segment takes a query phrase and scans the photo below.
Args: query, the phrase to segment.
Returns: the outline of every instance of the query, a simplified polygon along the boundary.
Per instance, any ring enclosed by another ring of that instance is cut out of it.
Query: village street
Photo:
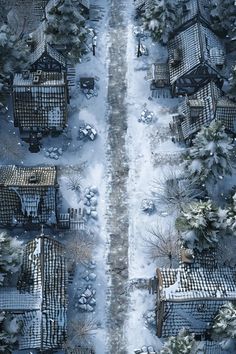
[[[127,12],[127,2],[123,0],[119,1],[115,0],[111,0],[109,14],[109,60],[108,103],[108,129],[107,144],[108,148],[107,153],[108,162],[107,199],[107,230],[110,243],[110,247],[108,255],[109,291],[109,300],[107,320],[108,336],[107,353],[126,353],[126,346],[124,329],[124,325],[127,313],[128,305],[127,280],[128,282],[128,236],[129,220],[127,200],[127,180],[129,171],[126,148],[127,118],[127,110],[126,106],[127,90],[126,80],[127,66],[127,24],[125,16]]]

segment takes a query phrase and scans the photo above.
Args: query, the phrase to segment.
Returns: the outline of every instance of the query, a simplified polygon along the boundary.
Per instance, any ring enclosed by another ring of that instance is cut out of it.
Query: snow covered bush
[[[84,230],[80,230],[78,231],[70,232],[70,238],[67,239],[66,248],[66,253],[68,261],[68,268],[72,267],[74,263],[79,264],[77,263],[83,264],[91,260],[92,258],[92,254],[94,246],[96,242],[95,238],[93,234],[85,231]]]
[[[162,229],[158,224],[156,227],[149,230],[148,235],[144,238],[144,242],[145,250],[150,258],[154,260],[168,260],[168,266],[172,267],[175,260],[177,260],[178,254],[178,236],[176,232],[173,228]]]
[[[165,343],[163,347],[160,351],[160,354],[188,354],[192,353],[192,349],[195,343],[193,335],[188,333],[185,329],[182,329],[176,337],[170,337]]]
[[[221,36],[229,35],[229,37],[234,37],[236,33],[236,9],[235,0],[219,0],[215,1],[212,1],[211,4],[212,4],[211,15],[213,23],[213,28],[219,33],[223,35]]]
[[[6,275],[15,273],[19,270],[21,262],[21,257],[22,253],[21,242],[9,236],[4,232],[1,232],[0,235],[0,285],[2,285],[5,277]]]
[[[182,209],[185,205],[204,195],[204,191],[200,187],[197,180],[194,178],[190,179],[186,178],[177,171],[170,170],[168,173],[164,174],[162,178],[158,180],[154,180],[152,191],[152,194],[157,204],[157,208],[161,205],[159,204],[165,205],[169,210],[173,209],[178,211]]]
[[[71,350],[77,348],[79,347],[77,346],[86,346],[91,345],[91,339],[94,336],[98,326],[97,322],[93,315],[89,316],[84,314],[83,316],[80,312],[79,317],[76,312],[75,314],[74,312],[74,318],[69,322],[68,327],[68,337],[66,345],[66,349],[70,349]]]
[[[193,145],[185,156],[185,160],[184,165],[190,178],[199,178],[201,182],[216,182],[232,172],[231,161],[233,145],[231,140],[224,131],[224,126],[218,121],[212,121],[209,127],[203,127],[199,133],[198,133],[193,141]]]
[[[7,24],[3,24],[0,28],[0,54],[1,52],[0,61],[0,100],[3,101],[5,97],[6,91],[8,91],[10,87],[12,75],[16,72],[26,68],[27,66],[29,54],[28,49],[25,43],[16,36],[11,29]]]
[[[197,201],[185,206],[176,220],[176,227],[182,234],[182,238],[184,243],[190,248],[196,246],[200,248],[204,248],[213,247],[217,245],[218,240],[217,236],[222,226],[222,221],[219,216],[219,212],[218,208],[213,205],[211,201]]]
[[[56,46],[65,48],[65,50],[70,61],[74,63],[79,62],[84,50],[84,44],[86,37],[85,21],[83,17],[73,5],[71,0],[61,0],[60,4],[51,8],[51,9],[47,15],[46,22],[46,27],[45,32],[47,36],[49,42]]]
[[[160,41],[165,44],[168,40],[170,35],[174,30],[177,24],[179,19],[182,15],[182,0],[147,0],[147,4],[146,9],[143,20],[144,27],[150,31],[152,36],[156,41]]]
[[[21,327],[21,323],[17,320],[19,319],[15,318],[11,315],[1,311],[0,316],[0,353],[8,353],[12,352],[12,350],[18,339],[18,334],[20,333]]]
[[[72,175],[68,176],[68,180],[67,185],[68,190],[71,190],[76,192],[81,193],[82,187],[81,181],[82,179],[80,175],[76,174],[77,175]]]
[[[214,322],[212,328],[214,334],[217,338],[222,340],[221,345],[223,349],[228,350],[236,350],[236,307],[230,302],[222,306],[214,320]]]

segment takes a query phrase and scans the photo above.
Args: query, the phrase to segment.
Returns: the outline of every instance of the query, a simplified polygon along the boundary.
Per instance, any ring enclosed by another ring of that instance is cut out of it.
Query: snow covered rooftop
[[[180,54],[180,60],[176,65],[172,65],[169,59],[170,81],[172,85],[180,78],[195,69],[200,65],[208,66],[216,73],[220,76],[222,75],[221,70],[217,64],[223,64],[224,62],[224,54],[225,52],[223,43],[220,40],[211,30],[200,23],[196,23],[177,34],[173,39],[168,42],[168,48],[169,58],[173,56],[174,51],[178,50]],[[215,48],[214,52],[211,50]]]
[[[55,240],[42,235],[27,243],[24,253],[21,272],[21,276],[19,280],[19,289],[33,295],[41,294],[38,299],[40,302],[40,309],[36,311],[31,311],[24,314],[23,319],[24,328],[22,337],[20,338],[19,345],[20,349],[24,349],[37,348],[41,350],[60,348],[66,339],[67,323],[67,318],[66,314],[67,308],[67,278],[66,263],[63,246]]]
[[[183,116],[183,120],[181,124],[182,132],[184,139],[188,139],[187,138],[201,129],[201,127],[209,123],[214,119],[215,115],[216,103],[219,97],[224,93],[220,90],[214,82],[211,82],[206,85],[202,87],[193,95],[188,98],[186,96],[184,103],[180,106],[179,111],[181,116]],[[191,119],[191,109],[193,109],[193,105],[191,108],[191,103],[195,100],[203,102],[203,106],[202,109],[199,109],[198,116],[195,118]]]
[[[197,334],[204,334],[209,328],[220,307],[227,302],[236,300],[236,270],[228,267],[222,267],[217,264],[213,252],[205,260],[205,254],[198,253],[192,262],[181,261],[178,269],[157,269],[158,288],[157,291],[157,330],[158,336],[168,337],[177,334],[181,328],[185,328],[191,332]]]
[[[181,268],[177,269],[164,269],[158,270],[159,285],[162,295],[163,300],[169,300],[174,301],[174,300],[197,299],[236,299],[236,281],[235,279],[236,271],[229,268],[218,268],[209,270],[205,268],[198,268],[186,269]]]
[[[42,56],[47,55],[49,56],[60,64],[61,64],[63,68],[66,68],[66,60],[62,54],[58,52],[55,48],[51,47],[46,41],[42,41],[36,48],[34,52],[31,55],[30,59],[30,63],[33,64],[41,58]]]
[[[0,166],[0,186],[8,187],[15,186],[26,186],[30,187],[41,186],[55,186],[56,182],[56,166],[30,167],[24,167],[12,165],[7,166]]]
[[[184,139],[184,140],[190,138],[201,129],[202,126],[207,126],[213,119],[221,120],[225,127],[232,132],[236,131],[236,103],[231,100],[227,97],[223,93],[214,82],[209,82],[208,84],[200,88],[195,94],[185,98],[183,103],[179,107],[178,111],[179,115],[174,115],[173,117],[175,133]],[[180,128],[176,128],[178,124]]]
[[[211,20],[210,21],[209,1],[207,0],[187,0],[183,5],[184,10],[184,14],[180,21],[181,25],[191,22],[196,19],[199,20],[199,19],[208,24],[210,24]]]
[[[65,86],[66,84],[66,80],[65,73],[51,72],[41,72],[43,73],[35,72],[28,72],[27,75],[25,73],[21,73],[15,74],[13,82],[13,87],[14,91],[17,91],[20,86],[24,87],[29,86],[40,86],[44,87],[49,86],[49,87],[56,86]],[[36,81],[35,78],[39,78]]]
[[[0,288],[0,311],[5,311],[16,312],[37,310],[41,309],[41,300],[39,296],[39,294],[31,294],[27,292],[20,292],[18,289],[14,288]]]

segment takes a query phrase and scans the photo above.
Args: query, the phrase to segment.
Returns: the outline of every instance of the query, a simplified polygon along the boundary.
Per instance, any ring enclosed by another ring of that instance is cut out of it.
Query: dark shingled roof
[[[204,26],[200,23],[196,23],[179,33],[172,39],[168,43],[168,49],[169,57],[171,57],[174,50],[179,50],[180,54],[180,63],[174,66],[169,62],[170,79],[170,83],[173,84],[180,78],[202,64],[209,66],[210,68],[220,76],[222,76],[221,70],[215,64],[224,63],[224,57],[225,51],[223,45],[219,38],[208,28]]]

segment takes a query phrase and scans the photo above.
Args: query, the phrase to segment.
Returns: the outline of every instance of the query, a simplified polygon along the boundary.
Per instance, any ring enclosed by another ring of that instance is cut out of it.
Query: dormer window
[[[180,64],[181,60],[181,52],[179,48],[175,48],[175,50],[174,48],[170,54],[169,61],[171,65],[172,66],[174,67]]]
[[[188,100],[189,109],[190,113],[189,118],[190,116],[190,123],[192,124],[196,123],[196,122],[198,119],[203,110],[204,106],[204,102],[203,100],[195,99],[190,99],[192,100]]]
[[[36,174],[32,174],[28,179],[28,182],[31,184],[36,184],[38,181]]]

